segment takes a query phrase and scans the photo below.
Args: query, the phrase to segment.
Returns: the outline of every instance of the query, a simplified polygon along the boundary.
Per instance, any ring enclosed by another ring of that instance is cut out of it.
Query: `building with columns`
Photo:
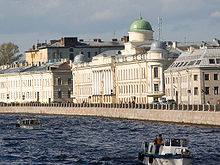
[[[83,102],[104,103],[117,103],[126,102],[149,103],[160,98],[164,95],[164,76],[163,72],[173,60],[173,54],[167,50],[167,46],[165,42],[153,40],[153,32],[150,23],[140,18],[131,24],[129,34],[129,41],[125,45],[125,50],[116,50],[106,51],[92,58],[92,60],[88,62],[84,54],[80,54],[75,57],[72,67],[73,81],[73,101],[79,103]]]
[[[182,53],[170,66],[165,72],[165,91],[167,99],[174,99],[177,103],[184,104],[206,104],[208,101],[212,104],[217,104],[217,101],[220,100],[220,47],[218,43],[218,46],[203,46],[198,49],[192,47],[187,51]]]

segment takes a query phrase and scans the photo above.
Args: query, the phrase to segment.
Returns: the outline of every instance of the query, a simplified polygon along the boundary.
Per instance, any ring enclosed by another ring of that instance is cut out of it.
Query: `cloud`
[[[93,20],[97,21],[101,21],[110,19],[115,15],[109,10],[104,10],[106,11],[102,11],[98,12],[100,11],[94,13],[91,17]]]
[[[214,18],[220,18],[220,12],[218,11],[211,13],[211,15],[210,16]]]

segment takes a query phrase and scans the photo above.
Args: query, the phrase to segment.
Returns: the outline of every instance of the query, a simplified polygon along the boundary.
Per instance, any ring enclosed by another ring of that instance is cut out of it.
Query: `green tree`
[[[22,54],[19,54],[19,47],[11,42],[7,43],[4,43],[0,45],[0,65],[12,64],[15,61],[19,60],[21,58]]]

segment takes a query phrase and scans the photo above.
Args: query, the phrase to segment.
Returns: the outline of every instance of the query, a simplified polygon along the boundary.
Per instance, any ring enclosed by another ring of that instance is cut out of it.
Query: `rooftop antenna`
[[[142,19],[141,10],[139,14],[141,15],[139,15],[139,19]]]
[[[162,19],[159,15],[158,18],[158,40],[160,41],[161,40],[162,30]]]
[[[113,33],[113,38],[115,38],[115,30]]]

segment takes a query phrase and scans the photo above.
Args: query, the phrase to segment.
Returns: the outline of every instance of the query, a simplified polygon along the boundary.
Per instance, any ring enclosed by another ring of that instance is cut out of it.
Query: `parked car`
[[[0,106],[4,106],[8,104],[4,102],[0,102]]]
[[[159,103],[163,105],[164,105],[168,104],[166,100],[160,100],[160,102]]]
[[[168,101],[167,99],[167,104],[176,104],[176,101],[173,99],[169,99]]]
[[[150,103],[152,104],[159,104],[159,101],[157,100],[155,100]]]

